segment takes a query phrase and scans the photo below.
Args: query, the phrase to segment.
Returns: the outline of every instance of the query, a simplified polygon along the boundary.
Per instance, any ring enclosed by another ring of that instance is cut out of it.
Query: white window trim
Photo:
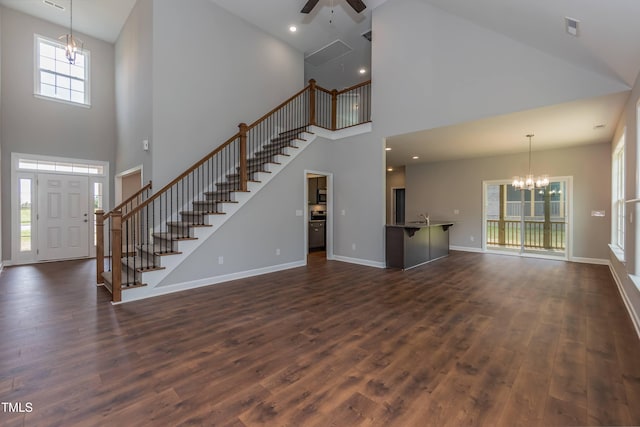
[[[69,158],[18,153],[11,153],[11,222],[11,260],[3,265],[17,265],[38,262],[36,250],[38,245],[38,226],[33,216],[37,211],[38,207],[37,188],[35,182],[38,178],[39,173],[88,176],[89,185],[89,212],[93,212],[93,182],[99,182],[103,183],[103,204],[105,213],[109,210],[110,197],[109,172],[109,162],[85,159]],[[20,178],[30,178],[34,179],[32,199],[32,247],[30,252],[20,252],[20,234],[16,232],[20,227],[18,182]],[[99,166],[103,167],[103,174],[74,173],[51,171],[43,171],[20,169],[18,165],[20,159],[51,161],[66,163],[81,163]],[[89,242],[89,257],[95,257],[95,246],[93,242],[93,234],[95,215],[91,215],[88,234]]]
[[[90,67],[91,63],[90,58],[90,51],[86,49],[82,49],[82,54],[85,55],[85,76],[84,80],[85,86],[85,103],[80,103],[44,95],[40,94],[39,43],[40,38],[50,43],[64,47],[64,45],[57,40],[37,34],[34,34],[34,97],[40,99],[47,100],[80,107],[91,108],[91,94]]]
[[[623,215],[624,219],[624,229],[622,233],[622,243],[620,240],[618,225],[619,221],[618,212],[618,205],[622,202],[622,208],[626,211],[625,196],[625,192],[626,158],[625,148],[626,144],[626,129],[624,129],[612,154],[612,188],[611,190],[612,198],[611,202],[612,204],[611,239],[610,247],[619,261],[624,262],[625,258],[625,242],[627,230],[626,221],[626,212]],[[621,178],[621,182],[618,182],[619,178],[619,166],[620,162],[618,158],[622,154],[622,170],[623,174]],[[622,199],[618,198],[619,189],[618,185],[622,185]]]

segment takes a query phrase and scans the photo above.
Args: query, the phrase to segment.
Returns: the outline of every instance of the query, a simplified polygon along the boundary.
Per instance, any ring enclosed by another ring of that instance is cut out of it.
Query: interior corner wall
[[[186,1],[156,0],[153,4],[153,128],[152,155],[154,188],[164,185],[208,153],[237,133],[239,123],[252,123],[304,87],[304,69],[302,53],[233,15],[208,0],[190,0]]]
[[[638,259],[640,247],[640,203],[631,203],[626,205],[626,221],[624,257],[624,262],[619,261],[614,253],[610,251],[609,256],[611,267],[614,272],[625,298],[626,302],[636,316],[634,320],[637,330],[640,325],[640,288],[631,280],[630,275],[640,276],[640,268],[638,264]],[[639,73],[617,128],[616,133],[610,147],[610,157],[624,131],[625,137],[625,199],[629,200],[638,198],[638,191],[640,191],[638,158],[640,138],[640,127],[638,107],[640,100],[640,75]]]
[[[415,165],[406,167],[406,213],[408,218],[418,219],[418,213],[429,212],[433,220],[452,220],[455,224],[450,230],[451,245],[465,248],[480,249],[482,245],[482,205],[483,181],[509,179],[527,169],[527,153]],[[534,152],[535,163],[540,170],[552,177],[573,176],[572,213],[572,229],[571,254],[573,258],[607,260],[611,215],[610,162],[602,160],[610,157],[610,146],[605,143]],[[591,216],[592,210],[603,210],[607,213],[604,218]],[[459,214],[454,216],[454,210],[458,210]]]
[[[66,103],[34,97],[34,34],[56,39],[68,29],[8,8],[3,8],[1,17],[2,45],[1,51],[2,59],[1,87],[3,104],[1,121],[2,157],[2,253],[5,260],[11,259],[11,187],[11,153],[16,152],[31,154],[77,158],[109,162],[112,170],[115,157],[116,135],[114,74],[114,45],[82,34],[77,35],[84,40],[84,47],[90,51],[91,83],[91,107],[87,108]]]
[[[141,165],[143,166],[143,181],[148,182],[152,176],[152,157],[154,144],[152,129],[152,120],[153,100],[152,93],[153,71],[152,63],[153,13],[153,0],[138,0],[123,27],[115,45],[115,79],[117,122],[117,145],[115,167],[115,175]],[[146,139],[150,142],[150,151],[143,150],[142,142]]]
[[[570,101],[629,90],[628,86],[618,81],[586,70],[558,58],[446,12],[422,0],[390,0],[375,9],[373,17],[373,35],[372,68],[374,75],[374,118],[377,129],[383,129],[385,137],[448,125]]]

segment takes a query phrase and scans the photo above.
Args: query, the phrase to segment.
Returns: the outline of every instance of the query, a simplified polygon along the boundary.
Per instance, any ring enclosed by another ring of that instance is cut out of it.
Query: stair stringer
[[[183,287],[171,291],[170,285],[159,286],[163,279],[167,276],[184,261],[201,245],[215,234],[217,230],[237,212],[254,196],[316,139],[316,134],[305,132],[298,138],[292,140],[298,148],[286,148],[284,154],[274,155],[274,163],[266,163],[267,172],[255,172],[257,182],[251,181],[247,183],[247,192],[233,192],[233,202],[227,203],[221,202],[221,210],[225,214],[212,214],[206,215],[207,223],[213,227],[197,227],[193,229],[193,236],[196,240],[179,240],[175,242],[178,254],[162,256],[160,260],[161,269],[141,272],[141,282],[146,284],[146,286],[122,290],[122,302],[127,302],[197,287],[199,286]]]

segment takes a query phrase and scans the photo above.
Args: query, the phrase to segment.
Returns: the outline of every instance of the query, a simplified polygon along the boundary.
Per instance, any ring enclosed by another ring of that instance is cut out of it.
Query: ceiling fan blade
[[[362,12],[366,7],[366,6],[362,0],[346,0],[349,5],[358,13]]]
[[[301,11],[301,13],[305,13],[306,14],[310,13],[312,9],[316,6],[319,0],[308,0]]]

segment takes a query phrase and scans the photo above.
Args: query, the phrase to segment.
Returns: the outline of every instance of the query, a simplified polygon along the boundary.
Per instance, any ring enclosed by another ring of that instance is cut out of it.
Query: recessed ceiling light
[[[413,156],[412,159],[417,160],[415,159],[419,159],[419,156]]]
[[[289,28],[289,31],[292,32],[292,33],[297,31],[297,27],[293,25],[292,24]]]
[[[394,168],[390,167],[388,168],[387,169],[388,173],[389,172],[393,171],[393,169]]]
[[[385,151],[390,151],[393,149],[391,147],[387,147],[386,146]]]
[[[360,70],[359,68],[359,72],[360,74],[364,74],[366,73],[366,69],[365,68],[361,68]]]

